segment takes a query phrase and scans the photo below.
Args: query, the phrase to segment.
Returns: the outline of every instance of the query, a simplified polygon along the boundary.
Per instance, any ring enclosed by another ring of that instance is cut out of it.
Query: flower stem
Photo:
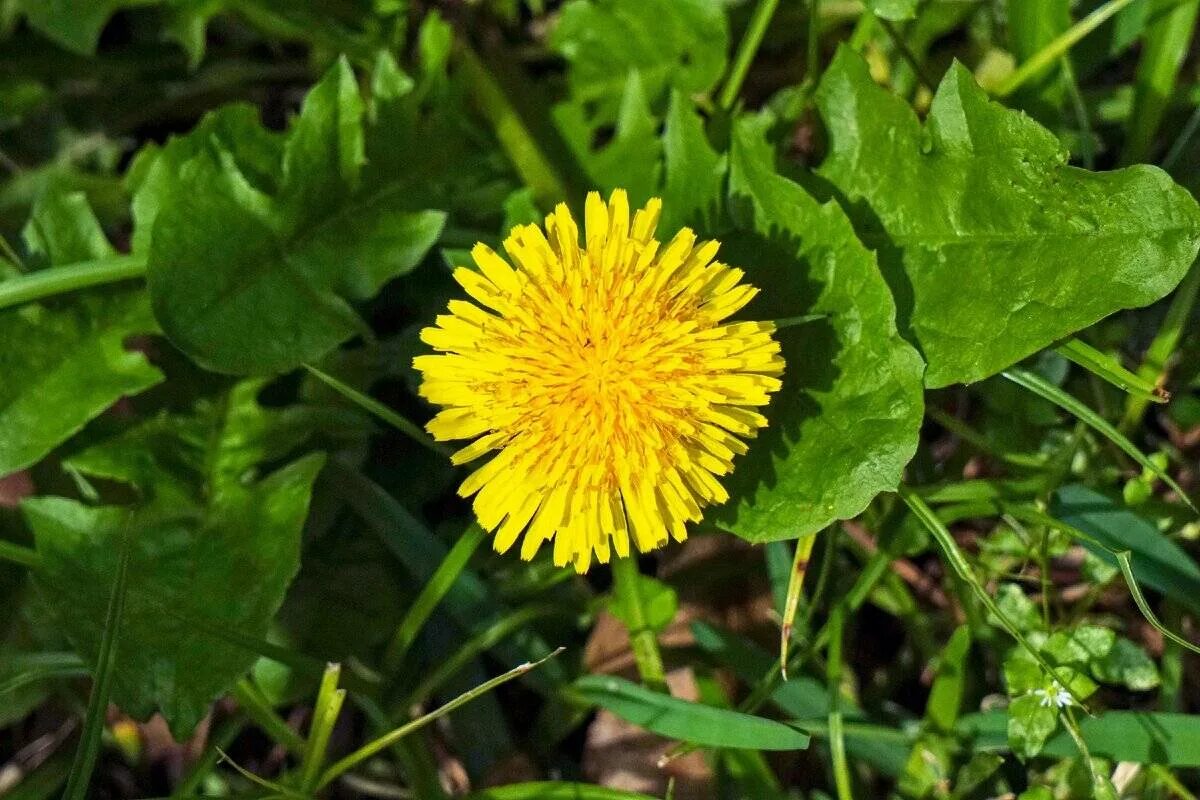
[[[666,690],[665,671],[655,632],[647,623],[639,588],[640,578],[636,557],[632,555],[625,557],[618,557],[613,559],[613,592],[628,623],[630,641],[640,677],[647,687],[658,690]]]
[[[747,29],[741,41],[733,64],[718,99],[719,108],[730,110],[736,101],[745,77],[761,43],[771,19],[778,5],[778,0],[758,0]]]
[[[536,198],[546,211],[556,203],[567,200],[567,189],[565,183],[551,162],[542,151],[500,84],[466,41],[460,36],[456,46],[458,62],[481,114],[491,125],[500,144],[521,178],[533,191]]]
[[[0,309],[6,308],[88,287],[143,277],[146,270],[146,261],[136,256],[122,255],[108,258],[56,267],[26,274],[0,283]]]

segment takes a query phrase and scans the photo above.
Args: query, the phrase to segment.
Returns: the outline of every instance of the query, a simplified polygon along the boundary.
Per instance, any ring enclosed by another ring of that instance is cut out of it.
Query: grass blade
[[[39,681],[54,678],[80,677],[90,675],[91,671],[75,653],[36,653],[34,654],[19,654],[5,659],[3,665],[5,673],[13,673],[0,682],[0,699],[7,693]]]
[[[816,538],[816,533],[802,537],[797,540],[783,612],[780,642],[780,670],[783,680],[787,681],[787,660],[789,647],[792,636],[794,621],[799,607],[803,584]]]
[[[1000,97],[1007,97],[1027,82],[1067,53],[1072,47],[1121,10],[1131,4],[1135,0],[1108,0],[1083,19],[1057,37],[1022,64],[996,89],[995,94]]]
[[[326,786],[340,776],[419,729],[444,716],[459,707],[503,684],[520,677],[533,670],[560,654],[565,649],[561,647],[537,661],[524,663],[466,692],[440,707],[393,730],[351,753],[328,768],[321,776],[317,786],[318,790]]]
[[[115,676],[117,648],[128,586],[128,571],[131,553],[131,542],[128,534],[123,538],[99,649],[92,690],[85,717],[82,735],[63,796],[64,800],[84,800],[87,794],[92,772],[99,754],[109,699]]]
[[[1126,437],[1104,418],[1073,396],[1034,373],[1019,369],[1009,369],[1002,373],[1006,378],[1051,402],[1070,413],[1108,439],[1138,464],[1153,473],[1176,493],[1194,512],[1197,508],[1181,487],[1161,468],[1145,455]]]
[[[405,418],[383,404],[312,365],[304,364],[305,370],[337,392],[369,413],[388,424],[422,446],[440,455],[449,455],[451,451],[434,441],[432,437],[419,426]]]
[[[845,734],[843,724],[841,683],[842,679],[842,644],[844,628],[844,607],[840,604],[834,608],[829,621],[830,637],[827,655],[827,684],[830,702],[830,708],[828,716],[828,730],[830,751],[838,800],[853,800],[850,777],[846,754]]]
[[[238,703],[242,713],[259,727],[276,743],[283,746],[291,753],[297,755],[302,754],[305,749],[305,740],[277,714],[266,697],[262,693],[250,680],[243,678],[234,685],[232,693]]]
[[[1071,338],[1058,345],[1054,350],[1059,354],[1133,397],[1137,397],[1150,402],[1163,403],[1169,401],[1169,394],[1159,386],[1142,376],[1125,369],[1117,360],[1077,338]]]
[[[1149,623],[1164,636],[1179,645],[1195,653],[1200,654],[1200,647],[1167,629],[1152,611],[1140,588],[1132,570],[1130,551],[1124,551],[1115,554],[1122,573],[1138,608]]]
[[[1200,0],[1148,0],[1147,24],[1142,41],[1141,54],[1134,83],[1133,109],[1126,128],[1126,141],[1119,160],[1123,165],[1144,161],[1149,157],[1161,122],[1170,99],[1175,90],[1179,73],[1189,49],[1200,5]]]
[[[548,605],[526,607],[505,615],[486,628],[472,636],[451,656],[442,661],[411,692],[402,706],[408,708],[426,701],[461,670],[485,652],[537,620],[555,616],[564,613],[560,607]]]
[[[1187,649],[1200,654],[1200,647],[1189,642],[1166,628],[1152,611],[1141,590],[1139,582],[1134,573],[1132,559],[1133,553],[1130,549],[1117,550],[1075,527],[1034,508],[1013,507],[1007,509],[1013,516],[1046,525],[1059,530],[1089,545],[1091,549],[1096,549],[1111,555],[1116,562],[1139,610],[1148,623],[1168,639]],[[1171,595],[1169,589],[1165,594]]]
[[[308,740],[302,757],[300,782],[301,790],[306,793],[314,793],[324,763],[330,737],[337,721],[346,695],[345,689],[339,689],[338,684],[341,672],[341,664],[329,664],[323,676],[314,707],[313,720],[310,728]]]
[[[451,548],[409,608],[388,645],[383,661],[383,667],[386,674],[394,674],[402,664],[407,653],[431,614],[457,580],[471,557],[488,534],[479,524],[471,524]]]

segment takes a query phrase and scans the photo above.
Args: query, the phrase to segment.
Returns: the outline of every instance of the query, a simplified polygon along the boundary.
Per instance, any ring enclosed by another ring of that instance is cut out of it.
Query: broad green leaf
[[[353,73],[345,58],[341,58],[306,96],[301,111],[290,132],[283,150],[280,198],[285,214],[298,220],[334,214],[346,193],[356,188],[365,159],[363,123],[364,104],[359,94]]]
[[[662,138],[665,160],[665,178],[662,190],[663,207],[660,229],[668,235],[685,226],[701,230],[715,228],[724,205],[725,183],[728,167],[728,156],[716,152],[706,138],[703,121],[685,95],[673,91]]]
[[[622,96],[629,72],[640,72],[649,97],[656,100],[668,86],[690,94],[707,92],[725,71],[729,35],[723,4],[717,0],[572,0],[564,6],[549,42],[570,64],[568,76],[572,96],[579,101],[595,101],[612,109],[600,115],[610,122],[616,110],[616,100]]]
[[[281,150],[273,137],[265,132],[243,135],[256,127],[243,113],[219,115],[183,141],[166,147],[135,198],[139,228],[151,224],[148,279],[155,314],[170,340],[202,366],[221,372],[269,374],[315,360],[364,327],[350,303],[372,297],[386,281],[413,269],[440,235],[444,213],[416,208],[401,174],[395,182],[368,181],[361,171],[364,156],[363,107],[347,65],[340,60],[310,93]]]
[[[188,506],[173,498],[137,507],[90,507],[66,498],[42,497],[26,501],[22,507],[43,562],[35,577],[60,626],[84,659],[95,660],[108,590],[116,567],[117,543],[123,535],[132,537],[129,589],[111,699],[139,720],[161,710],[177,738],[185,738],[206,713],[210,703],[253,664],[256,654],[197,630],[196,621],[260,638],[283,599],[285,589],[299,566],[300,532],[306,515],[312,484],[322,464],[321,456],[308,456],[285,467],[255,484],[230,486],[209,504]]]
[[[866,0],[866,6],[878,16],[893,22],[903,21],[911,19],[915,16],[920,0]]]
[[[767,117],[747,118],[736,122],[731,153],[730,204],[742,228],[724,242],[723,259],[746,270],[747,280],[763,291],[746,313],[767,320],[819,314],[818,319],[777,331],[786,363],[783,387],[766,411],[769,423],[726,481],[733,499],[716,513],[716,519],[740,536],[754,542],[793,538],[820,530],[832,522],[859,514],[878,492],[893,490],[915,449],[923,410],[920,357],[896,332],[893,302],[871,253],[861,246],[841,208],[835,203],[820,204],[796,184],[774,172],[772,153],[763,138]]]
[[[862,59],[843,47],[821,82],[817,101],[830,133],[830,154],[819,170],[847,207],[867,245],[878,250],[881,266],[898,301],[900,325],[921,349],[928,363],[926,385],[936,387],[982,379],[1118,310],[1146,305],[1162,297],[1179,282],[1200,246],[1200,211],[1192,197],[1160,170],[1146,165],[1108,173],[1092,173],[1066,165],[1067,154],[1054,136],[1028,118],[989,101],[964,67],[952,66],[940,86],[924,127],[904,101],[874,84]]]
[[[794,727],[772,720],[684,700],[651,690],[617,677],[596,675],[587,675],[573,683],[573,690],[587,701],[596,704],[620,717],[653,733],[703,746],[773,750],[806,750],[810,737]]]
[[[364,423],[358,414],[299,406],[266,409],[256,401],[263,381],[245,381],[218,398],[199,402],[192,414],[155,416],[75,455],[66,465],[81,474],[131,484],[144,499],[132,507],[89,507],[60,497],[31,498],[23,507],[43,563],[37,574],[39,587],[62,628],[85,660],[93,658],[101,588],[112,566],[113,543],[128,530],[134,538],[130,586],[114,702],[139,718],[161,709],[176,733],[188,731],[205,714],[209,702],[253,663],[257,653],[234,644],[239,640],[262,638],[298,568],[300,535],[313,482],[323,459],[309,454],[262,478],[264,465],[286,462],[315,434],[362,437]],[[203,629],[228,630],[233,636],[221,639]]]
[[[1097,716],[1080,718],[1080,729],[1093,757],[1147,764],[1160,764],[1178,767],[1200,767],[1200,738],[1194,734],[1200,722],[1200,715],[1123,711],[1108,711]],[[958,730],[973,737],[975,750],[1008,750],[1006,711],[977,713],[965,716],[959,721]],[[1076,757],[1079,751],[1065,730],[1061,731],[1048,740],[1043,750],[1045,755],[1057,757]]]
[[[80,55],[90,55],[94,53],[101,32],[112,15],[122,8],[144,5],[146,0],[17,0],[17,5],[24,13],[31,27],[63,47]]]
[[[128,338],[157,331],[145,293],[135,286],[120,285],[71,294],[45,303],[0,310],[0,340],[8,344],[0,352],[0,476],[32,465],[121,398],[136,394],[162,381],[162,374],[148,363],[143,354],[127,349]],[[114,253],[82,194],[48,193],[38,200],[24,235],[31,251],[52,270],[52,265],[110,257]]]
[[[658,133],[658,123],[649,108],[639,73],[631,72],[625,85],[611,140],[601,143],[602,135],[609,128],[602,119],[588,113],[589,103],[577,100],[567,101],[556,106],[553,111],[555,121],[583,171],[594,186],[606,191],[621,187],[628,191],[631,204],[640,205],[654,194],[660,180],[662,142]]]
[[[1171,598],[1182,606],[1200,613],[1200,567],[1185,550],[1155,528],[1152,523],[1134,512],[1120,507],[1107,497],[1081,485],[1069,485],[1057,490],[1049,511],[1053,517],[1087,534],[1114,551],[1130,550],[1134,572],[1139,581]],[[1097,557],[1114,566],[1118,563],[1110,551],[1083,540],[1082,545]]]

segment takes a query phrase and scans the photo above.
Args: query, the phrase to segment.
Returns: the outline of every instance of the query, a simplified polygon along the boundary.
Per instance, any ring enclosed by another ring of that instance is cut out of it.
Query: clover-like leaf
[[[898,301],[900,325],[921,349],[928,364],[926,384],[933,387],[982,379],[1118,310],[1150,304],[1175,288],[1200,247],[1200,209],[1193,198],[1159,169],[1143,165],[1103,174],[1067,166],[1067,152],[1052,134],[1027,117],[990,101],[965,68],[953,65],[940,85],[924,127],[908,103],[874,84],[863,59],[843,47],[821,82],[817,100],[830,134],[830,154],[819,170],[845,204],[866,244],[878,251],[881,266]]]
[[[769,118],[743,118],[735,124],[731,154],[730,203],[742,229],[727,239],[723,259],[746,269],[750,281],[764,292],[751,308],[757,318],[786,318],[814,315],[813,320],[778,331],[786,364],[783,386],[766,413],[770,421],[727,481],[733,498],[715,517],[740,536],[754,542],[785,539],[817,531],[833,521],[858,515],[876,494],[896,488],[903,468],[914,453],[923,412],[920,358],[896,331],[893,300],[872,256],[859,242],[845,214],[836,203],[819,204],[797,184],[777,174],[764,134]]]

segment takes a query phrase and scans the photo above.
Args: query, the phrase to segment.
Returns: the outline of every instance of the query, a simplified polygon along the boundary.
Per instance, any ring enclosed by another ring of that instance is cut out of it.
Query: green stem
[[[642,682],[648,687],[658,690],[666,690],[664,667],[655,632],[647,624],[639,589],[640,579],[636,556],[616,557],[612,563],[614,597],[621,606],[625,618],[628,622],[631,646]]]
[[[542,152],[528,128],[496,79],[479,57],[464,39],[459,38],[456,49],[459,64],[480,112],[490,123],[500,144],[525,184],[532,189],[538,202],[545,210],[568,198],[566,184],[548,159]]]
[[[758,0],[745,33],[741,41],[728,77],[718,97],[718,104],[721,109],[730,110],[736,101],[745,77],[765,35],[766,31],[778,5],[779,0]],[[815,21],[810,21],[811,26]]]
[[[6,308],[88,287],[143,277],[146,271],[146,262],[141,258],[123,255],[46,269],[21,276],[0,283],[0,309]]]
[[[1196,262],[1175,292],[1161,326],[1146,352],[1142,363],[1137,372],[1140,378],[1160,388],[1165,379],[1167,363],[1177,347],[1194,309],[1200,289],[1200,262]],[[1119,430],[1128,433],[1133,431],[1140,422],[1149,404],[1147,399],[1131,395],[1127,400]]]
[[[31,568],[38,568],[41,563],[40,556],[35,550],[8,541],[0,540],[0,559]]]
[[[1131,4],[1135,0],[1109,0],[1049,43],[1023,63],[994,91],[998,97],[1007,97],[1021,87],[1025,82],[1062,57],[1076,44],[1125,7]]]

